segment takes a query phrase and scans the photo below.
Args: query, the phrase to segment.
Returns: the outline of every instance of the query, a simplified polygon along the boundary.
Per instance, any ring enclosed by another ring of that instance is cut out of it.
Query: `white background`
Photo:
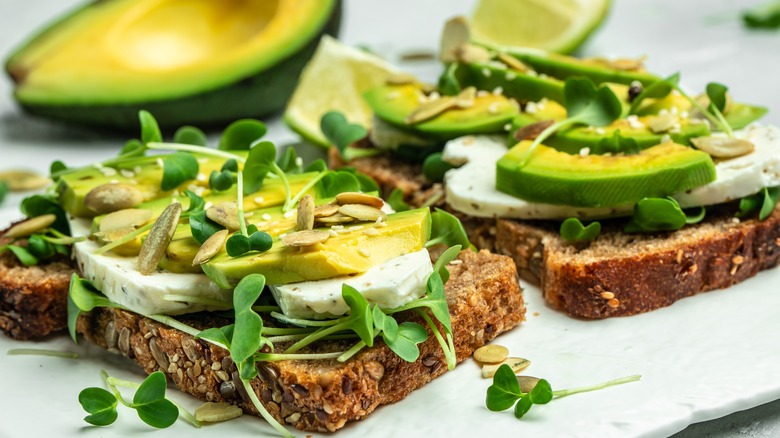
[[[489,383],[479,378],[477,367],[469,361],[396,405],[378,409],[372,416],[343,430],[337,436],[426,436],[512,433],[545,436],[669,436],[691,423],[716,418],[780,398],[780,344],[777,340],[780,297],[775,293],[780,274],[776,269],[726,291],[717,291],[684,300],[668,308],[636,317],[589,322],[571,320],[545,307],[535,288],[527,287],[528,322],[497,341],[533,362],[527,373],[548,378],[555,388],[572,387],[636,373],[643,374],[643,381],[591,394],[573,396],[536,409],[521,423],[508,413],[491,414],[484,407],[484,392]],[[586,55],[649,56],[648,67],[663,76],[681,70],[683,85],[697,92],[713,79],[728,85],[737,100],[769,106],[766,123],[780,124],[780,32],[745,31],[738,19],[739,11],[756,1],[616,0],[610,18],[583,50]],[[119,423],[105,430],[87,427],[75,397],[83,387],[99,385],[98,371],[103,368],[116,375],[139,380],[143,376],[125,361],[56,337],[37,343],[21,343],[0,337],[0,370],[2,394],[0,401],[0,437],[51,436],[121,436],[151,432],[127,410],[121,410]],[[468,13],[472,1],[418,0],[386,1],[346,0],[342,36],[350,44],[363,44],[394,61],[407,50],[435,50],[443,21],[456,13]],[[125,139],[36,120],[21,114],[12,101],[10,81],[0,79],[0,169],[25,167],[45,172],[51,159],[60,158],[73,165],[89,163],[113,155]],[[0,55],[4,56],[31,31],[79,2],[71,0],[0,0]],[[735,415],[690,427],[676,437],[780,436],[779,401]],[[153,436],[232,434],[240,437],[271,432],[261,421],[246,419],[196,430],[183,423]],[[7,349],[30,347],[75,350],[82,355],[77,361],[29,356],[6,356]],[[21,197],[12,195],[0,209],[0,228],[18,216],[15,206]],[[273,120],[269,136],[280,144],[296,142],[298,137]],[[431,64],[404,65],[431,80],[438,73],[438,66]],[[198,403],[176,393],[176,399],[193,409]]]

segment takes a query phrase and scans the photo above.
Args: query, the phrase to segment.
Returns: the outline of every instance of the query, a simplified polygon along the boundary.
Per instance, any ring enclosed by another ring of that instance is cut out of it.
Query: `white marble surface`
[[[339,436],[380,435],[430,436],[443,431],[467,433],[513,431],[551,437],[555,431],[574,436],[669,436],[692,422],[707,420],[752,407],[727,417],[690,426],[674,437],[752,437],[780,436],[780,402],[770,402],[780,397],[780,352],[774,337],[778,330],[774,309],[780,304],[774,293],[780,276],[776,269],[730,290],[687,299],[671,307],[643,316],[591,323],[570,320],[546,308],[532,287],[527,292],[530,320],[500,341],[534,361],[534,372],[573,386],[641,371],[644,381],[613,390],[556,401],[528,422],[518,422],[504,415],[486,413],[481,403],[487,384],[476,377],[477,369],[468,363],[398,404],[381,409],[365,421],[344,430]],[[780,66],[780,32],[747,32],[739,23],[737,12],[756,1],[718,0],[705,1],[643,0],[617,0],[609,21],[584,49],[584,53],[629,56],[648,54],[650,69],[664,75],[681,70],[684,85],[698,91],[711,79],[728,84],[737,99],[771,107],[767,122],[780,124],[780,86],[776,85]],[[120,413],[120,424],[101,430],[87,428],[75,399],[80,388],[100,384],[96,372],[103,367],[118,375],[139,378],[139,373],[123,361],[90,348],[72,346],[67,340],[56,338],[32,345],[41,348],[73,349],[82,352],[82,360],[65,362],[37,357],[6,357],[6,350],[30,346],[0,337],[0,375],[4,376],[0,438],[48,434],[56,436],[122,436],[149,431],[126,410]],[[342,37],[349,43],[364,44],[394,61],[407,50],[435,50],[442,21],[455,13],[468,11],[472,0],[416,0],[383,1],[347,0]],[[53,158],[63,158],[72,165],[89,163],[114,154],[125,137],[72,128],[30,118],[20,113],[10,98],[11,85],[4,77],[0,81],[0,168],[25,167],[45,171]],[[4,55],[30,31],[79,2],[72,0],[0,0],[0,55]],[[216,433],[254,434],[270,431],[257,421],[247,420],[196,431],[182,424],[155,436],[171,436],[182,433],[204,436]],[[283,145],[298,139],[277,121],[272,121],[269,137]],[[21,197],[12,195],[0,209],[0,228],[17,216],[14,206]],[[439,71],[436,65],[418,64],[405,67],[431,79]],[[610,345],[593,352],[578,348],[577,344],[592,346],[596,335]],[[428,409],[437,422],[424,422],[430,416],[409,413]],[[564,423],[577,423],[583,427],[575,434]],[[411,418],[396,429],[386,428],[407,417]],[[191,400],[178,398],[192,407]]]

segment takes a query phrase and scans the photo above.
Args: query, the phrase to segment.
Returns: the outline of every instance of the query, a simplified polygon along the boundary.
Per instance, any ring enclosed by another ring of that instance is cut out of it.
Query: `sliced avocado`
[[[635,155],[571,155],[543,145],[534,150],[524,165],[520,165],[531,141],[524,141],[511,148],[497,163],[496,190],[528,201],[584,207],[600,207],[633,204],[646,197],[664,197],[700,186],[713,181],[716,176],[713,161],[709,155],[686,146],[669,142],[647,148]]]
[[[691,116],[695,116],[698,111],[686,98],[678,93],[671,93],[665,97],[660,99],[649,99],[641,104],[639,109],[636,113],[641,116],[657,114],[663,110],[672,111],[674,107],[679,112],[688,112]],[[724,116],[732,129],[741,129],[763,117],[769,110],[765,107],[736,102],[731,102],[730,100],[724,112]]]
[[[492,91],[500,88],[503,95],[522,101],[538,101],[545,98],[559,102],[564,102],[563,91],[564,81],[553,77],[527,74],[512,70],[499,63],[489,62],[485,63],[457,63],[451,73],[457,81],[461,87],[473,86],[480,90]],[[440,87],[444,79],[444,75],[440,80]]]
[[[415,111],[426,97],[421,87],[415,84],[404,84],[402,85],[385,85],[370,90],[364,94],[364,98],[377,117],[388,123],[412,133],[436,140],[446,140],[469,134],[482,134],[502,132],[505,124],[518,114],[519,110],[515,104],[504,96],[490,94],[475,96],[472,106],[464,108],[452,107],[427,120],[416,123],[407,123],[407,117]]]
[[[268,284],[280,284],[328,278],[365,272],[371,267],[397,256],[422,249],[430,236],[431,218],[429,208],[423,208],[387,215],[386,226],[378,226],[372,222],[363,224],[363,228],[334,236],[322,243],[307,247],[298,248],[285,246],[279,239],[274,239],[273,247],[265,253],[252,253],[239,257],[231,257],[223,253],[202,266],[205,273],[222,288],[232,288],[243,277],[252,273],[263,273]],[[376,233],[365,233],[368,228],[376,229]]]
[[[612,136],[615,131],[619,130],[622,137],[629,137],[635,140],[639,148],[643,149],[660,144],[666,134],[675,143],[686,145],[690,145],[690,139],[701,136],[707,136],[711,133],[707,124],[689,119],[679,119],[679,129],[674,129],[664,132],[654,132],[648,127],[652,125],[654,114],[630,119],[619,119],[607,126],[598,128],[579,126],[563,129],[544,141],[546,145],[571,154],[575,154],[585,147],[589,148],[592,153],[602,153],[597,149],[602,139]],[[533,112],[528,112],[528,109],[513,120],[510,136],[510,145],[517,141],[513,136],[518,129],[548,120],[558,121],[566,118],[566,109],[558,103],[551,101],[547,101],[542,104],[533,104]]]
[[[313,53],[322,34],[336,34],[340,25],[341,0],[303,0],[292,2],[274,0],[183,2],[168,0],[113,0],[88,3],[51,24],[18,48],[8,58],[5,69],[15,84],[15,98],[30,113],[72,122],[128,129],[136,129],[138,110],[145,109],[154,113],[161,126],[224,124],[240,118],[264,116],[281,108],[294,89],[300,71]]]

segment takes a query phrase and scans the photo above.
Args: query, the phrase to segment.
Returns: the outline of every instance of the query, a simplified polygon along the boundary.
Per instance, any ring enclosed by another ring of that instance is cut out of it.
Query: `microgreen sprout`
[[[632,102],[627,114],[636,114],[644,100],[648,98],[658,99],[666,97],[674,90],[678,88],[681,73],[677,72],[664,79],[655,82],[645,87],[640,94],[635,97]]]
[[[0,203],[2,203],[6,196],[9,191],[9,185],[6,181],[2,180],[0,180]]]
[[[728,88],[722,84],[713,82],[706,85],[706,94],[710,102],[706,109],[695,99],[686,93],[679,85],[675,84],[676,90],[685,98],[689,101],[691,105],[695,108],[714,125],[718,127],[729,137],[734,137],[733,130],[723,114],[726,108],[727,102],[727,94]]]
[[[404,194],[402,190],[398,188],[395,188],[386,199],[386,202],[392,207],[394,211],[398,212],[407,211],[411,209],[410,205],[404,201]]]
[[[613,91],[605,85],[597,87],[590,78],[583,77],[569,77],[564,84],[564,98],[567,110],[567,118],[556,122],[541,132],[533,141],[521,159],[519,165],[523,167],[537,146],[556,132],[569,126],[581,124],[599,127],[608,125],[621,116],[622,112],[622,105]]]
[[[78,353],[67,351],[52,350],[48,349],[28,348],[20,348],[18,349],[11,349],[7,351],[7,355],[31,355],[40,356],[55,357],[69,359],[76,359],[79,357]]]
[[[458,218],[451,214],[443,210],[437,208],[431,215],[432,224],[431,229],[431,234],[430,238],[426,244],[427,248],[439,244],[443,244],[447,246],[459,245],[463,247],[471,247],[468,237],[462,224]]]
[[[443,156],[441,152],[435,152],[424,159],[422,172],[426,179],[432,182],[440,182],[444,180],[444,176],[447,171],[456,167],[443,160]]]
[[[67,320],[69,333],[74,342],[78,342],[76,330],[76,325],[79,315],[83,312],[88,312],[97,307],[121,308],[121,306],[112,302],[98,291],[90,282],[81,278],[75,273],[71,277],[68,294],[67,307]]]
[[[601,225],[598,221],[591,222],[588,226],[584,226],[582,222],[577,218],[571,217],[563,221],[560,228],[560,234],[563,239],[568,242],[588,242],[596,239],[600,233],[601,229]]]
[[[770,216],[774,210],[780,197],[780,187],[771,187],[763,189],[759,192],[753,195],[742,198],[739,204],[739,211],[736,216],[742,218],[746,217],[758,211],[759,220],[764,220]]]
[[[667,197],[665,198],[645,198],[639,201],[635,206],[633,214],[624,228],[625,233],[634,233],[664,231],[671,231],[679,229],[685,225],[700,222],[706,214],[706,210],[702,207],[694,214],[688,215],[681,209],[678,203],[674,198]]]
[[[753,29],[771,30],[780,28],[780,1],[776,0],[766,0],[766,1],[743,12],[742,18],[746,27]]]
[[[239,225],[239,231],[231,236],[226,243],[226,251],[229,256],[236,257],[243,255],[250,251],[255,251],[264,252],[270,249],[273,244],[273,239],[268,233],[258,230],[255,225],[251,225],[247,226],[244,213],[243,198],[243,184],[244,178],[239,170],[237,182],[237,206]],[[287,186],[288,193],[289,195],[289,186]]]
[[[191,126],[182,126],[174,133],[173,140],[174,143],[195,145],[198,146],[207,146],[208,140],[204,132],[198,128]]]
[[[330,111],[323,115],[320,121],[320,128],[324,135],[333,146],[337,148],[342,158],[348,162],[356,158],[376,155],[382,153],[382,151],[374,148],[357,148],[351,145],[363,139],[367,136],[367,131],[363,126],[356,124],[351,124],[342,113],[335,111]]]
[[[487,389],[486,405],[489,410],[496,412],[506,410],[514,406],[514,414],[517,419],[521,418],[530,410],[533,405],[547,404],[554,399],[579,393],[603,389],[608,387],[639,380],[641,375],[633,375],[598,384],[575,388],[554,391],[548,381],[540,379],[529,392],[522,392],[518,379],[509,365],[503,364],[498,369],[493,378],[493,384]]]

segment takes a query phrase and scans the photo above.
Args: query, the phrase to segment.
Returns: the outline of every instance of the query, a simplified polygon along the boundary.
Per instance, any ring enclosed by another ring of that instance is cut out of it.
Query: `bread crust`
[[[259,375],[251,383],[253,389],[268,411],[279,421],[305,431],[336,431],[348,422],[361,419],[382,405],[399,401],[413,391],[446,371],[445,359],[437,340],[429,333],[428,340],[419,345],[421,354],[417,362],[404,362],[379,340],[373,347],[365,349],[343,364],[335,361],[288,361],[266,362],[259,365]],[[100,308],[80,317],[78,331],[91,341],[109,350],[130,357],[148,373],[160,370],[180,389],[204,401],[225,401],[239,405],[246,413],[257,414],[239,382],[235,366],[224,349],[195,339],[191,336],[128,311]],[[464,251],[459,255],[458,262],[449,266],[451,276],[445,287],[452,320],[454,342],[458,363],[470,356],[475,349],[518,324],[524,319],[525,307],[511,258],[483,252]],[[230,322],[210,316],[196,315],[182,318],[184,323],[201,328],[224,325]],[[333,342],[316,345],[317,352],[338,351],[348,348],[351,342]],[[406,313],[400,319],[416,320],[416,315]]]

